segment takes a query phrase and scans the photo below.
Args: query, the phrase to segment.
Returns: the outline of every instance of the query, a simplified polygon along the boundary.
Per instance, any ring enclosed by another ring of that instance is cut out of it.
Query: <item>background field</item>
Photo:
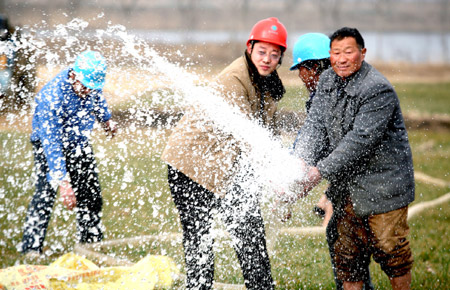
[[[160,161],[160,155],[171,129],[142,126],[127,122],[119,124],[121,132],[115,139],[109,140],[97,129],[94,139],[105,203],[103,214],[103,221],[105,228],[105,240],[169,233],[180,233],[180,224],[166,184],[166,166]],[[29,111],[0,115],[0,222],[0,269],[23,262],[16,250],[21,238],[21,231],[27,206],[33,193],[32,155],[29,137],[31,115]],[[317,202],[324,185],[295,205],[293,218],[289,222],[282,224],[266,212],[268,242],[271,256],[273,273],[279,289],[333,289],[333,279],[324,235],[300,235],[294,236],[280,233],[280,227],[320,226],[321,220],[312,213],[312,207]],[[450,283],[449,270],[450,255],[449,226],[450,209],[448,202],[411,218],[409,222],[411,229],[410,238],[415,260],[413,271],[413,289],[446,289]],[[416,114],[427,116],[444,115],[450,113],[450,102],[448,98],[450,81],[422,81],[417,78],[400,77],[389,73],[392,68],[379,67],[390,77],[397,89],[405,115]],[[450,183],[450,129],[426,127],[419,129],[413,126],[408,129],[413,153],[415,170]],[[57,202],[46,239],[45,252],[47,256],[43,263],[51,262],[57,257],[73,249],[75,236],[74,214],[65,210],[61,203]],[[172,257],[183,271],[183,252],[179,238],[163,242],[153,241],[135,245],[104,248],[103,252],[115,257],[134,262],[149,254],[163,254]],[[225,283],[243,283],[236,257],[226,237],[219,236],[216,246],[216,280]],[[288,93],[279,106],[286,110],[299,111],[303,110],[306,93],[293,73],[281,72]],[[151,99],[156,95],[149,93],[139,99],[110,103],[115,115],[125,111],[137,113],[137,117],[150,112],[158,105]],[[449,186],[443,187],[418,181],[416,185],[416,203],[432,200],[449,192]],[[376,264],[371,264],[374,285],[379,289],[389,289],[389,282]],[[295,136],[286,133],[286,145]],[[182,288],[180,282],[174,288]]]

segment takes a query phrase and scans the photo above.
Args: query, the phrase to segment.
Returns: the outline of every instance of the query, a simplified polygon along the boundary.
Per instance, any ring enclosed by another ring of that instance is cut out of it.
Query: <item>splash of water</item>
[[[123,31],[118,34],[127,48],[127,52],[141,64],[148,63],[145,69],[150,72],[157,71],[163,74],[171,84],[171,88],[177,90],[185,103],[200,109],[207,119],[211,120],[223,131],[232,135],[238,140],[250,146],[247,162],[251,163],[256,173],[255,181],[275,191],[284,191],[289,192],[292,184],[303,177],[304,171],[300,164],[279,141],[274,139],[269,131],[247,118],[236,108],[229,105],[213,86],[204,86],[198,85],[198,76],[188,72],[184,69],[169,62],[150,47],[146,47],[142,53],[136,49],[136,43],[143,43],[139,40]]]
[[[119,104],[128,103],[127,110],[138,123],[150,124],[153,119],[154,106],[162,107],[169,111],[176,111],[180,107],[193,106],[200,109],[206,117],[214,122],[220,130],[233,135],[237,140],[249,145],[251,149],[245,159],[254,170],[251,180],[244,185],[251,188],[255,186],[266,188],[263,199],[270,200],[276,190],[289,192],[290,185],[297,179],[301,179],[304,173],[299,163],[279,141],[273,138],[270,132],[248,119],[237,109],[229,105],[212,85],[199,76],[167,60],[162,53],[158,53],[149,43],[127,32],[126,28],[120,25],[111,25],[105,30],[88,31],[89,23],[80,19],[74,19],[63,25],[58,25],[53,29],[41,26],[29,27],[27,32],[22,37],[21,48],[34,51],[32,62],[45,62],[36,81],[38,87],[47,81],[63,67],[73,63],[78,53],[87,49],[99,50],[107,57],[109,65],[105,93],[109,103]],[[155,185],[162,174],[159,155],[164,145],[166,128],[162,125],[156,128],[142,128],[131,122],[121,128],[122,133],[112,141],[113,145],[102,139],[95,139],[97,158],[101,172],[108,177],[108,184],[103,188],[112,192],[110,200],[105,200],[105,207],[109,207],[111,212],[117,213],[114,221],[107,224],[107,233],[112,237],[119,238],[137,234],[123,231],[126,216],[138,216],[151,204],[151,215],[148,219],[156,219],[160,222],[157,231],[160,233],[173,232],[173,225],[164,218],[171,215],[165,202],[159,197],[165,189]],[[25,215],[27,200],[32,193],[33,187],[31,149],[24,156],[21,152],[29,146],[27,137],[15,138],[15,133],[8,133],[1,139],[3,151],[1,168],[6,168],[1,178],[0,197],[5,197],[5,202],[0,205],[0,218],[10,221],[20,221],[19,215]],[[9,114],[6,120],[6,125],[17,123],[28,132],[32,109]],[[46,238],[47,254],[55,253],[64,249],[64,242],[50,243],[52,232]],[[72,213],[62,210],[61,205],[57,205],[53,215],[66,221],[74,218]],[[21,239],[21,226],[2,231],[11,238]],[[68,229],[58,229],[52,234],[58,238],[66,238]],[[131,157],[152,162],[152,166],[143,161],[139,165],[126,163]],[[134,227],[145,229],[147,224],[139,225],[136,218]],[[149,105],[145,100],[150,95],[153,102]],[[16,192],[17,196],[7,196],[9,191]],[[12,215],[10,205],[18,211]]]

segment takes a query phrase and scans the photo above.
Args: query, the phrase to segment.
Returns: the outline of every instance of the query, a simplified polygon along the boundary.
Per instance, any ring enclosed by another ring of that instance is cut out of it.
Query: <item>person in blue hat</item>
[[[293,64],[290,69],[291,71],[298,70],[299,77],[305,85],[310,95],[306,105],[306,111],[309,113],[316,91],[320,76],[323,72],[331,67],[330,60],[330,38],[324,34],[320,33],[308,33],[300,36],[294,46],[293,51]],[[323,193],[317,205],[313,210],[324,217],[323,226],[327,226],[333,214],[333,205]],[[368,266],[364,280],[363,289],[366,290],[374,289],[372,284]],[[336,277],[334,262],[332,260],[333,269],[335,277],[336,289],[343,290],[343,282]],[[300,131],[293,145],[294,152],[299,141]],[[331,257],[334,256],[333,246],[329,247]]]
[[[102,123],[106,132],[112,137],[116,134],[116,129],[110,120],[111,114],[102,91],[104,86],[107,66],[105,58],[98,51],[85,51],[78,55],[73,65],[63,70],[44,86],[35,98],[36,106],[32,122],[32,131],[30,139],[33,147],[34,159],[34,168],[36,176],[35,193],[28,208],[20,251],[28,257],[30,262],[42,256],[45,236],[58,189],[64,206],[70,210],[75,209],[76,213],[78,236],[78,243],[89,243],[101,241],[103,236],[100,215],[103,203],[96,162],[89,138],[96,120]]]
[[[293,64],[290,69],[291,71],[298,70],[300,79],[302,80],[310,94],[310,98],[306,103],[306,111],[309,112],[313,98],[316,92],[316,89],[321,73],[330,67],[329,53],[330,43],[329,37],[321,33],[308,33],[299,37],[293,48]]]
[[[305,85],[309,93],[309,98],[305,105],[307,114],[308,113],[314,97],[316,93],[316,89],[321,73],[330,67],[329,53],[330,43],[329,37],[321,33],[308,33],[300,36],[294,46],[293,51],[293,64],[290,69],[291,71],[298,70],[299,77]],[[331,218],[333,210],[330,202],[323,193],[318,203],[314,208],[314,212],[324,218],[323,225],[326,226]],[[295,149],[298,139],[294,142],[293,149]]]

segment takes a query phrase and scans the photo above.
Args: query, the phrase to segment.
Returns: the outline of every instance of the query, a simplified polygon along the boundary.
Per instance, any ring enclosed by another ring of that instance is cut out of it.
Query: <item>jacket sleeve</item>
[[[39,100],[38,109],[36,113],[40,115],[39,118],[40,120],[39,137],[42,143],[49,168],[49,173],[47,176],[48,182],[57,182],[65,177],[67,173],[65,158],[63,152],[63,135],[64,137],[63,126],[64,108],[60,97],[60,93],[55,89],[50,89],[42,93],[38,96]]]
[[[107,122],[111,117],[111,113],[107,104],[106,99],[105,99],[102,91],[97,91],[99,92],[95,93],[93,97],[94,101],[94,113],[96,117],[96,119],[100,122]]]
[[[346,133],[335,149],[325,158],[319,162],[317,166],[323,177],[330,180],[338,178],[344,174],[351,174],[355,172],[359,166],[364,166],[364,162],[373,152],[375,148],[381,141],[387,129],[388,123],[394,111],[396,102],[396,95],[393,89],[389,84],[382,82],[372,82],[372,84],[364,82],[363,86],[369,86],[360,93],[360,103],[354,120],[352,129]]]
[[[236,107],[244,114],[249,118],[251,118],[251,105],[248,100],[249,93],[246,89],[244,85],[238,77],[233,75],[223,76],[218,80],[220,87],[220,91],[224,96],[225,101],[231,105]]]

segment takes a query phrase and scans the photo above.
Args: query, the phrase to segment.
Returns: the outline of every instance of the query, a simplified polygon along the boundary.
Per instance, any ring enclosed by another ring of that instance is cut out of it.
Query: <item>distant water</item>
[[[450,33],[426,33],[392,32],[381,33],[373,32],[362,32],[368,52],[365,58],[369,61],[387,61],[421,63],[450,63]],[[249,32],[212,31],[151,31],[129,30],[129,32],[139,37],[158,43],[169,43],[173,44],[192,43],[203,43],[246,42]],[[291,49],[299,36],[305,32],[291,33],[288,37],[288,47]]]

